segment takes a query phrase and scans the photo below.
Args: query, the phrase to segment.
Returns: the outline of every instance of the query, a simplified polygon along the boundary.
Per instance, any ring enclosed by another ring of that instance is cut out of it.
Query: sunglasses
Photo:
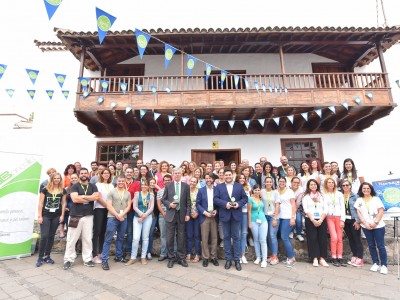
[[[351,185],[347,184],[343,184],[342,187],[347,187],[345,186],[349,187]]]

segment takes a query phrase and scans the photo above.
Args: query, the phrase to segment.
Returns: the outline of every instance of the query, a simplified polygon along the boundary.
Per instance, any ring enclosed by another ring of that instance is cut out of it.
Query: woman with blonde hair
[[[157,185],[162,189],[164,188],[164,183],[163,179],[165,175],[169,174],[169,164],[167,161],[163,160],[158,165],[158,171],[156,174]]]
[[[206,185],[202,175],[202,168],[200,167],[196,167],[193,172],[193,176],[192,177],[196,178],[198,182],[197,187],[198,188],[204,187]]]
[[[40,192],[38,211],[38,222],[40,225],[40,229],[41,235],[39,247],[39,255],[36,263],[36,267],[40,267],[45,262],[49,264],[54,264],[54,260],[49,256],[54,242],[54,237],[59,224],[63,221],[66,207],[66,191],[63,187],[62,181],[62,177],[60,173],[55,173],[50,176],[48,184]]]
[[[244,264],[247,264],[248,262],[245,256],[246,248],[247,244],[248,226],[249,222],[248,221],[248,211],[247,204],[246,204],[242,207],[242,211],[241,232],[241,255],[240,262]],[[246,179],[246,176],[243,174],[241,174],[236,177],[238,183],[242,184],[245,192],[248,197],[250,197],[251,188],[249,183]]]

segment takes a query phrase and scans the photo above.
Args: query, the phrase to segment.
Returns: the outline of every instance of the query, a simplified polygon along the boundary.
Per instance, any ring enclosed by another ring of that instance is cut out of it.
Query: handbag
[[[83,216],[70,216],[69,219],[68,227],[73,228],[77,228],[80,220]]]

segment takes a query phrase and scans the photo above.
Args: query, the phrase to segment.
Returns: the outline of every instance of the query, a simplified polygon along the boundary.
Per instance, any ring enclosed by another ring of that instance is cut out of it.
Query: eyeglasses
[[[349,187],[351,185],[347,184],[343,184],[342,187]]]

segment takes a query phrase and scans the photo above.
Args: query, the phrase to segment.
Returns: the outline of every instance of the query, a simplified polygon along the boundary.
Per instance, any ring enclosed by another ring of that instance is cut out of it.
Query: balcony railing
[[[235,79],[234,75],[227,75],[225,80],[221,85],[221,74],[211,74],[206,82],[205,76],[120,76],[90,77],[88,86],[91,92],[95,92],[102,93],[103,89],[100,84],[100,80],[109,80],[108,92],[115,93],[122,93],[120,83],[126,83],[127,87],[126,92],[137,92],[137,85],[142,85],[143,92],[150,91],[153,86],[159,91],[163,91],[167,88],[174,92],[179,91],[212,91],[235,90],[236,86],[240,90],[246,90],[246,79],[250,89],[255,89],[255,82],[261,91],[264,86],[268,90],[269,88],[288,89],[383,89],[388,89],[389,85],[386,73],[293,73],[289,74],[265,74],[259,75],[239,74],[239,79],[235,84]],[[82,87],[80,84],[78,92],[82,93]]]

